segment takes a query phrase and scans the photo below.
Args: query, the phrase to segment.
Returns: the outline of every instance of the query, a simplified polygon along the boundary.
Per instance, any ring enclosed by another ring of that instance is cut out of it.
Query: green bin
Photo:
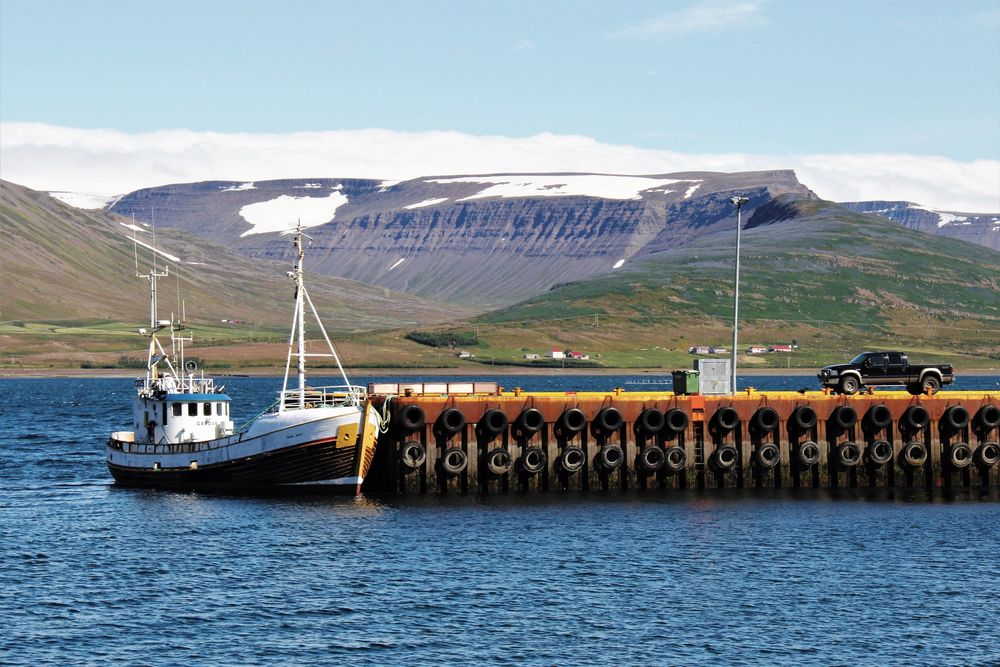
[[[682,395],[699,394],[699,378],[700,374],[698,370],[676,370],[672,372],[673,388],[675,394]]]

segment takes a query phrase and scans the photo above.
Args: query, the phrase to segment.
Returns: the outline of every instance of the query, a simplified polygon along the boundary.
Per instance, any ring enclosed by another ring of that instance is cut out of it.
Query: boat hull
[[[357,496],[374,454],[377,421],[369,409],[361,412],[307,422],[291,422],[278,429],[248,438],[229,438],[222,444],[200,448],[194,443],[190,452],[179,452],[176,445],[145,451],[153,445],[136,445],[111,439],[108,446],[108,468],[118,485],[130,487],[233,492],[317,492]]]

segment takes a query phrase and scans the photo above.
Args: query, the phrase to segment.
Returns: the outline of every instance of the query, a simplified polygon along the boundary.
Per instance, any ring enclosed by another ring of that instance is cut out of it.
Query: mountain
[[[882,218],[858,213],[837,204],[784,195],[756,209],[746,224],[741,251],[741,340],[746,344],[786,343],[797,338],[805,358],[832,359],[873,347],[899,347],[915,352],[917,357],[962,355],[1000,359],[1000,253],[981,246],[916,232]],[[731,334],[734,245],[707,236],[627,264],[620,271],[566,284],[523,302],[476,318],[473,323],[496,348],[518,349],[525,340],[601,353],[629,350],[673,349],[683,350],[692,345],[726,345]]]
[[[140,270],[148,266],[155,245],[160,266],[169,266],[170,277],[160,281],[162,318],[177,310],[178,298],[185,299],[187,315],[194,321],[213,322],[228,319],[288,327],[291,317],[292,289],[285,275],[291,261],[274,262],[251,259],[195,235],[176,230],[156,229],[155,240],[151,228],[106,211],[75,209],[45,194],[0,180],[0,227],[5,241],[0,246],[0,263],[4,268],[0,290],[0,320],[50,320],[90,318],[139,323],[148,319],[148,283],[136,278],[136,254],[133,236],[138,240]],[[310,275],[310,292],[328,327],[344,330],[383,328],[442,321],[465,313],[459,309],[339,278]],[[276,240],[290,247],[288,236]]]
[[[866,201],[842,203],[844,207],[851,210],[880,216],[897,222],[909,228],[928,233],[975,243],[1000,251],[1000,214],[968,213],[936,210],[920,206],[911,202],[897,201]]]
[[[694,172],[647,176],[588,174],[508,174],[427,177],[396,183],[354,179],[304,179],[247,183],[209,182],[158,187],[133,192],[114,201],[109,210],[145,222],[198,235],[250,257],[289,261],[291,250],[279,232],[301,219],[314,239],[309,262],[315,270],[425,297],[485,310],[534,296],[559,283],[609,273],[633,261],[733,227],[736,213],[728,198],[736,193],[749,197],[748,212],[782,194],[815,197],[790,171],[731,173]]]

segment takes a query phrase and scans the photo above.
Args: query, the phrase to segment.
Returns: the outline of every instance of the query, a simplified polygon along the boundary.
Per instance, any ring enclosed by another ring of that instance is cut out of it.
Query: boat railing
[[[151,395],[155,393],[182,393],[211,394],[218,393],[222,388],[217,389],[212,378],[185,376],[179,377],[167,374],[159,377],[149,378],[136,378],[135,385],[142,395]]]
[[[351,385],[337,385],[335,386],[307,387],[303,390],[296,389],[279,392],[279,398],[277,403],[283,410],[298,409],[303,404],[305,408],[328,407],[344,407],[361,405],[367,397],[367,387]]]
[[[150,455],[157,454],[174,454],[203,452],[228,446],[239,442],[240,438],[238,434],[220,440],[179,442],[175,443],[160,442],[156,443],[148,442],[136,442],[119,439],[112,437],[109,442],[109,447],[126,453]]]

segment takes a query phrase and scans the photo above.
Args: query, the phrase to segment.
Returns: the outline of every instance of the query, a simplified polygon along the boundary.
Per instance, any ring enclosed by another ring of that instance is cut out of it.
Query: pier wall
[[[975,487],[1000,485],[1000,392],[941,392],[932,396],[914,396],[898,391],[845,396],[819,392],[743,392],[735,396],[676,395],[662,392],[628,392],[618,389],[611,392],[511,392],[452,394],[375,395],[371,399],[377,407],[388,402],[389,430],[379,437],[374,462],[363,487],[369,492],[405,494],[480,494],[484,493],[711,488]]]

